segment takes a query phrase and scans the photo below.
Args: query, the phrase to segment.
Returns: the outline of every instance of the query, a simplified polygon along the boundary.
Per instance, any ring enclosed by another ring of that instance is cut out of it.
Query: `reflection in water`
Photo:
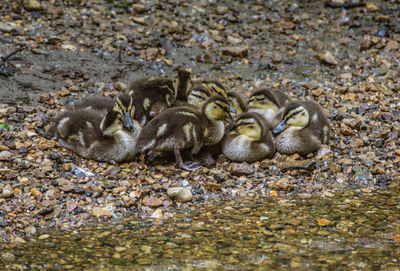
[[[16,255],[16,261],[7,263],[7,268],[69,268],[133,270],[239,270],[298,269],[335,270],[339,269],[364,270],[399,270],[400,248],[400,218],[399,191],[388,190],[369,194],[359,194],[353,191],[343,193],[330,198],[286,199],[260,198],[256,200],[244,199],[237,199],[213,205],[200,205],[194,208],[182,205],[180,211],[170,216],[164,215],[164,219],[148,221],[129,221],[116,225],[108,223],[87,227],[77,232],[51,232],[49,238],[42,240],[36,239],[23,245],[12,245],[6,251]]]

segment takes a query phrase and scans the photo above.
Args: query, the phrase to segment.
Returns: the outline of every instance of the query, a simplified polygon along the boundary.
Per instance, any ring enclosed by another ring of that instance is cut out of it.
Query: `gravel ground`
[[[322,1],[194,1],[190,2],[168,1],[58,1],[5,1],[0,4],[0,53],[2,57],[0,78],[0,240],[18,242],[40,232],[55,228],[65,230],[80,228],[89,221],[131,219],[144,219],[161,216],[185,205],[196,207],[231,199],[253,197],[287,199],[295,195],[305,199],[313,197],[332,197],[339,191],[353,190],[359,193],[373,194],[382,189],[399,191],[400,131],[399,64],[400,54],[399,3],[395,1],[375,1],[361,7],[347,8],[327,8]],[[291,98],[304,97],[318,101],[328,113],[332,128],[330,141],[324,152],[305,159],[296,155],[288,156],[277,154],[272,158],[250,164],[235,164],[220,156],[215,167],[192,172],[175,169],[169,157],[146,163],[141,156],[129,163],[113,165],[83,159],[42,136],[51,118],[67,105],[89,94],[115,96],[129,81],[149,75],[165,75],[174,78],[177,68],[191,68],[195,77],[218,78],[230,88],[247,96],[258,87],[269,87],[286,91]],[[172,187],[181,187],[190,198],[173,198],[167,190]],[[5,55],[24,46],[28,47],[5,60]]]

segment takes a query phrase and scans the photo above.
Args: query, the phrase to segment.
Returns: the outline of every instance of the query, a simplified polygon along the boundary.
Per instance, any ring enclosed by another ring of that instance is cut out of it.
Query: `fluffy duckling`
[[[262,115],[255,112],[249,112],[236,116],[236,126],[233,131],[229,132],[224,138],[221,145],[222,153],[230,160],[238,162],[254,162],[268,157],[269,158],[273,156],[275,152],[275,144],[270,127]]]
[[[183,95],[180,93],[186,93],[191,87],[191,73],[183,70],[179,70],[177,79],[173,80],[163,77],[158,77],[142,78],[131,83],[128,88],[129,95],[133,97],[134,104],[136,109],[135,119],[139,121],[142,126],[150,119],[157,115],[164,110],[172,105],[175,101],[178,95]]]
[[[280,113],[279,110],[280,108],[290,101],[287,95],[280,91],[275,91],[267,89],[260,89],[253,93],[250,97],[248,104],[249,112],[255,112],[259,113],[264,116],[264,117],[268,122],[273,123],[276,115]]]
[[[153,119],[142,129],[137,142],[137,150],[142,153],[148,150],[159,151],[173,151],[175,156],[177,167],[191,171],[200,168],[200,164],[196,163],[186,165],[183,161],[181,155],[181,150],[191,148],[191,155],[198,154],[203,145],[214,145],[222,140],[224,133],[224,120],[230,117],[230,110],[228,102],[221,97],[216,96],[210,98],[203,106],[201,111],[193,106],[179,106],[167,109]]]
[[[241,114],[248,111],[248,108],[241,95],[233,91],[229,91],[228,93],[227,91],[227,97],[229,102],[232,107],[231,110],[236,114]]]
[[[135,156],[135,148],[137,138],[141,129],[140,125],[131,119],[135,110],[133,106],[132,98],[126,94],[122,94],[115,100],[113,109],[103,114],[99,113],[99,111],[94,109],[78,109],[65,112],[60,115],[56,118],[54,123],[45,134],[46,139],[51,139],[58,140],[62,146],[71,150],[84,158],[114,163],[130,160]]]
[[[330,127],[329,121],[318,104],[312,101],[294,101],[287,104],[283,109],[283,118],[272,132],[276,135],[276,143],[277,151],[284,154],[292,154],[297,153],[303,156],[316,151],[320,148],[321,144],[325,144],[328,143]]]

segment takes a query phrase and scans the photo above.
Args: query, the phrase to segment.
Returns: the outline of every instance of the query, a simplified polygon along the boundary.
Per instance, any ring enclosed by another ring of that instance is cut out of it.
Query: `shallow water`
[[[66,269],[107,270],[111,269],[124,270],[263,270],[273,269],[286,270],[292,269],[339,270],[399,270],[400,248],[400,194],[397,188],[367,194],[349,191],[326,198],[315,197],[302,199],[296,195],[291,199],[269,198],[248,199],[240,198],[211,205],[205,204],[192,208],[186,205],[181,206],[178,213],[164,214],[163,219],[145,220],[132,219],[118,225],[111,222],[95,223],[83,228],[77,232],[51,232],[48,238],[41,240],[37,236],[24,245],[7,244],[0,253],[11,252],[17,260],[5,264],[7,269],[58,268]]]

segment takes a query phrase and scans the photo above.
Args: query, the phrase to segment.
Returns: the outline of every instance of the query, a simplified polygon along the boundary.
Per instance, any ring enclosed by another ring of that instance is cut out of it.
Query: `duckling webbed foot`
[[[174,153],[176,161],[177,166],[182,169],[190,171],[193,171],[198,169],[202,167],[201,166],[199,163],[194,163],[186,165],[183,161],[181,156],[179,147],[175,145],[174,148]]]

